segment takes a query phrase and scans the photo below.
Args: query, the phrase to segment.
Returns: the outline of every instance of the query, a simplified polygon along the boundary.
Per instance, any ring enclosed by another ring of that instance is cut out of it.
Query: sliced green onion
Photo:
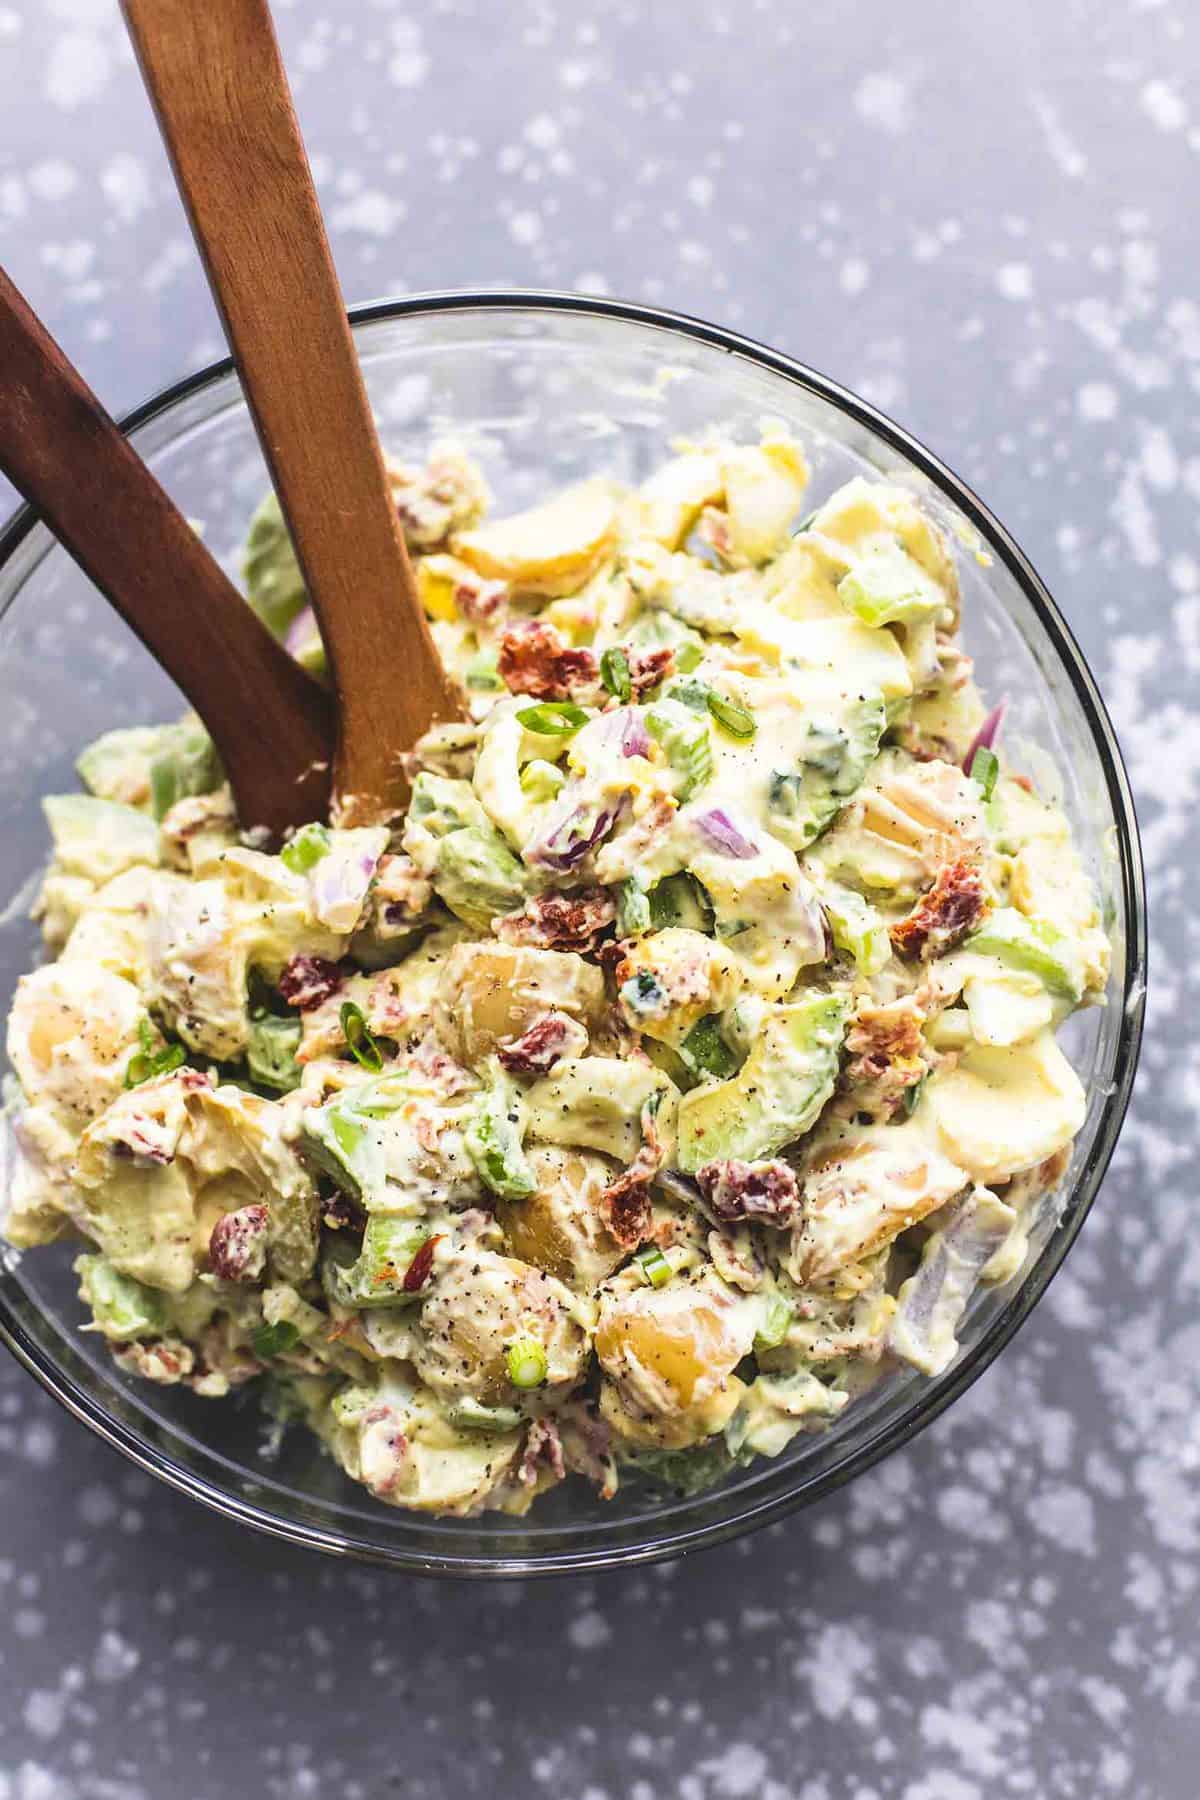
[[[131,1089],[159,1075],[169,1073],[182,1066],[186,1059],[184,1047],[178,1043],[168,1045],[160,1051],[154,1050],[155,1040],[149,1021],[143,1018],[139,1024],[139,1040],[143,1048],[132,1056],[125,1071],[124,1084],[126,1089]]]
[[[527,731],[544,736],[571,736],[587,722],[590,715],[585,709],[569,701],[543,703],[521,709],[516,715],[518,721]]]
[[[902,1104],[905,1115],[911,1117],[918,1107],[928,1077],[926,1073],[918,1081],[904,1090]]]
[[[674,646],[676,665],[680,672],[686,674],[695,669],[704,658],[703,642],[690,633]]]
[[[976,750],[972,758],[969,774],[982,788],[984,801],[989,801],[992,796],[999,773],[999,760],[995,752],[986,746],[981,745]]]
[[[754,1345],[756,1350],[773,1349],[782,1344],[786,1338],[793,1316],[793,1309],[790,1303],[779,1294],[772,1294],[766,1299],[763,1315],[755,1334]]]
[[[531,1337],[521,1337],[510,1344],[506,1353],[506,1364],[509,1380],[517,1389],[528,1390],[540,1386],[546,1379],[548,1364],[545,1348],[538,1339]]]
[[[280,859],[291,872],[302,875],[311,870],[331,849],[330,835],[326,827],[317,823],[309,823],[296,832],[280,852]]]
[[[470,689],[487,691],[500,689],[503,684],[498,672],[498,661],[497,652],[493,649],[481,649],[467,663],[464,673],[465,684]]]
[[[735,738],[745,740],[755,737],[756,726],[753,716],[748,709],[711,691],[707,700],[707,708],[714,721]]]
[[[369,1029],[362,1009],[354,1002],[344,1002],[340,1010],[340,1025],[351,1053],[360,1066],[372,1073],[380,1073],[384,1064],[378,1043]]]
[[[255,1356],[261,1360],[269,1360],[280,1354],[291,1350],[298,1343],[300,1334],[295,1324],[287,1320],[281,1320],[272,1325],[263,1325],[254,1331],[251,1341]]]
[[[632,696],[632,683],[629,659],[623,647],[615,645],[604,652],[600,662],[600,672],[602,683],[608,692],[622,702],[628,702]]]
[[[669,1281],[674,1271],[671,1264],[658,1245],[651,1245],[637,1252],[633,1259],[646,1283],[654,1288],[660,1288]]]
[[[725,1041],[720,1030],[718,1015],[714,1014],[700,1019],[690,1030],[680,1046],[681,1057],[689,1069],[710,1074],[720,1079],[725,1079],[734,1073],[738,1066],[738,1057]]]

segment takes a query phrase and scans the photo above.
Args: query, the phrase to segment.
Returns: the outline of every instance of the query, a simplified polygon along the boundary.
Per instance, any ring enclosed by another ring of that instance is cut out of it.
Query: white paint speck
[[[54,42],[46,72],[45,93],[50,103],[65,110],[72,110],[98,97],[107,86],[111,65],[110,53],[102,39],[90,33],[68,32]]]
[[[1104,422],[1116,417],[1119,407],[1119,395],[1111,384],[1103,382],[1090,382],[1082,385],[1077,394],[1077,410],[1081,418],[1090,422]]]
[[[603,1648],[611,1642],[612,1632],[608,1621],[596,1610],[588,1610],[573,1618],[568,1626],[567,1635],[572,1646],[581,1650],[593,1650]]]
[[[1166,132],[1177,132],[1187,123],[1188,109],[1176,89],[1167,80],[1153,79],[1146,82],[1140,91],[1141,108],[1158,128]]]
[[[907,130],[910,122],[911,104],[910,93],[907,83],[893,71],[879,71],[866,74],[860,81],[854,93],[853,104],[860,118],[876,128],[894,134],[899,134]]]
[[[1028,264],[1015,262],[1002,265],[996,272],[995,283],[997,290],[1004,298],[1014,301],[1028,300],[1033,295],[1033,272]]]
[[[870,274],[869,266],[862,258],[850,258],[844,263],[840,272],[840,287],[845,294],[853,296],[862,293],[868,285]]]

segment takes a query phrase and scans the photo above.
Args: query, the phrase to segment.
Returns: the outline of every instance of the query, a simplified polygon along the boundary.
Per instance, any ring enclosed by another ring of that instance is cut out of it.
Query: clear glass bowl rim
[[[1114,730],[1082,651],[1033,565],[994,515],[964,482],[912,435],[858,396],[811,368],[740,334],[696,318],[639,303],[546,290],[492,289],[421,292],[362,304],[348,309],[354,328],[406,316],[496,311],[575,315],[650,327],[715,347],[783,378],[835,407],[902,454],[950,499],[1016,579],[1067,674],[1099,755],[1115,822],[1126,935],[1124,991],[1108,1000],[1122,1009],[1113,1081],[1088,1160],[1055,1231],[1008,1301],[952,1369],[835,1466],[807,1479],[783,1480],[713,1516],[713,1496],[698,1495],[705,1517],[647,1533],[643,1541],[534,1557],[428,1554],[293,1519],[232,1493],[180,1464],[111,1414],[28,1334],[0,1289],[0,1341],[65,1409],[140,1468],[225,1517],[292,1544],[408,1572],[463,1577],[544,1576],[650,1563],[706,1548],[762,1527],[829,1493],[918,1435],[979,1377],[1028,1317],[1070,1250],[1103,1180],[1127,1110],[1141,1047],[1147,972],[1147,912],[1140,839],[1131,790]],[[234,371],[227,356],[164,388],[119,420],[128,435]],[[0,572],[41,520],[26,504],[0,530]]]

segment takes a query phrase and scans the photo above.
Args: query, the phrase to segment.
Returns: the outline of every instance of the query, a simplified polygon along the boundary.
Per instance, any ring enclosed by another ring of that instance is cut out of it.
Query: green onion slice
[[[298,830],[280,852],[281,861],[291,872],[302,875],[311,870],[331,849],[330,835],[326,827],[317,823],[311,823]]]
[[[660,1288],[670,1279],[673,1273],[672,1266],[660,1247],[652,1245],[636,1252],[634,1259],[643,1278],[651,1287]]]
[[[619,645],[605,651],[601,657],[600,668],[601,679],[606,690],[622,702],[628,702],[632,696],[632,681],[629,661],[626,651]]]
[[[707,700],[708,711],[716,723],[736,739],[747,740],[754,737],[756,730],[755,720],[748,709],[710,690]]]
[[[142,1019],[139,1024],[139,1039],[142,1049],[132,1056],[127,1066],[124,1079],[124,1088],[131,1089],[159,1075],[169,1073],[182,1066],[186,1059],[184,1047],[178,1043],[168,1045],[161,1051],[154,1050],[155,1038],[148,1020]]]
[[[261,1360],[268,1360],[293,1348],[299,1340],[299,1332],[295,1324],[287,1320],[281,1320],[272,1325],[263,1325],[254,1331],[251,1342],[255,1356]]]
[[[569,701],[557,702],[546,702],[521,709],[516,716],[521,725],[528,731],[544,736],[571,736],[587,722],[590,715],[585,709]]]
[[[969,774],[982,788],[985,802],[991,799],[999,773],[999,760],[995,752],[986,746],[981,745],[976,750],[972,758]]]
[[[360,1066],[372,1073],[380,1073],[383,1066],[383,1057],[377,1041],[369,1029],[362,1009],[354,1002],[344,1002],[340,1010],[340,1025],[351,1053]]]
[[[506,1352],[506,1364],[509,1380],[517,1389],[528,1390],[540,1386],[546,1379],[548,1365],[546,1352],[542,1343],[534,1337],[521,1337],[511,1343]]]

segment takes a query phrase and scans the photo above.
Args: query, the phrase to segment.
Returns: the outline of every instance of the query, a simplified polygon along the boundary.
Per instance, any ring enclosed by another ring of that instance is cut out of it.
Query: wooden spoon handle
[[[322,633],[340,705],[340,729],[334,775],[335,810],[343,823],[386,817],[402,805],[407,791],[398,758],[432,722],[457,716],[460,706],[443,670],[420,606],[266,0],[122,0],[123,9],[243,382]]]
[[[329,697],[271,637],[11,282],[0,269],[0,466],[189,699],[212,736],[231,782],[243,828],[263,827],[273,837],[326,811],[333,727]]]

